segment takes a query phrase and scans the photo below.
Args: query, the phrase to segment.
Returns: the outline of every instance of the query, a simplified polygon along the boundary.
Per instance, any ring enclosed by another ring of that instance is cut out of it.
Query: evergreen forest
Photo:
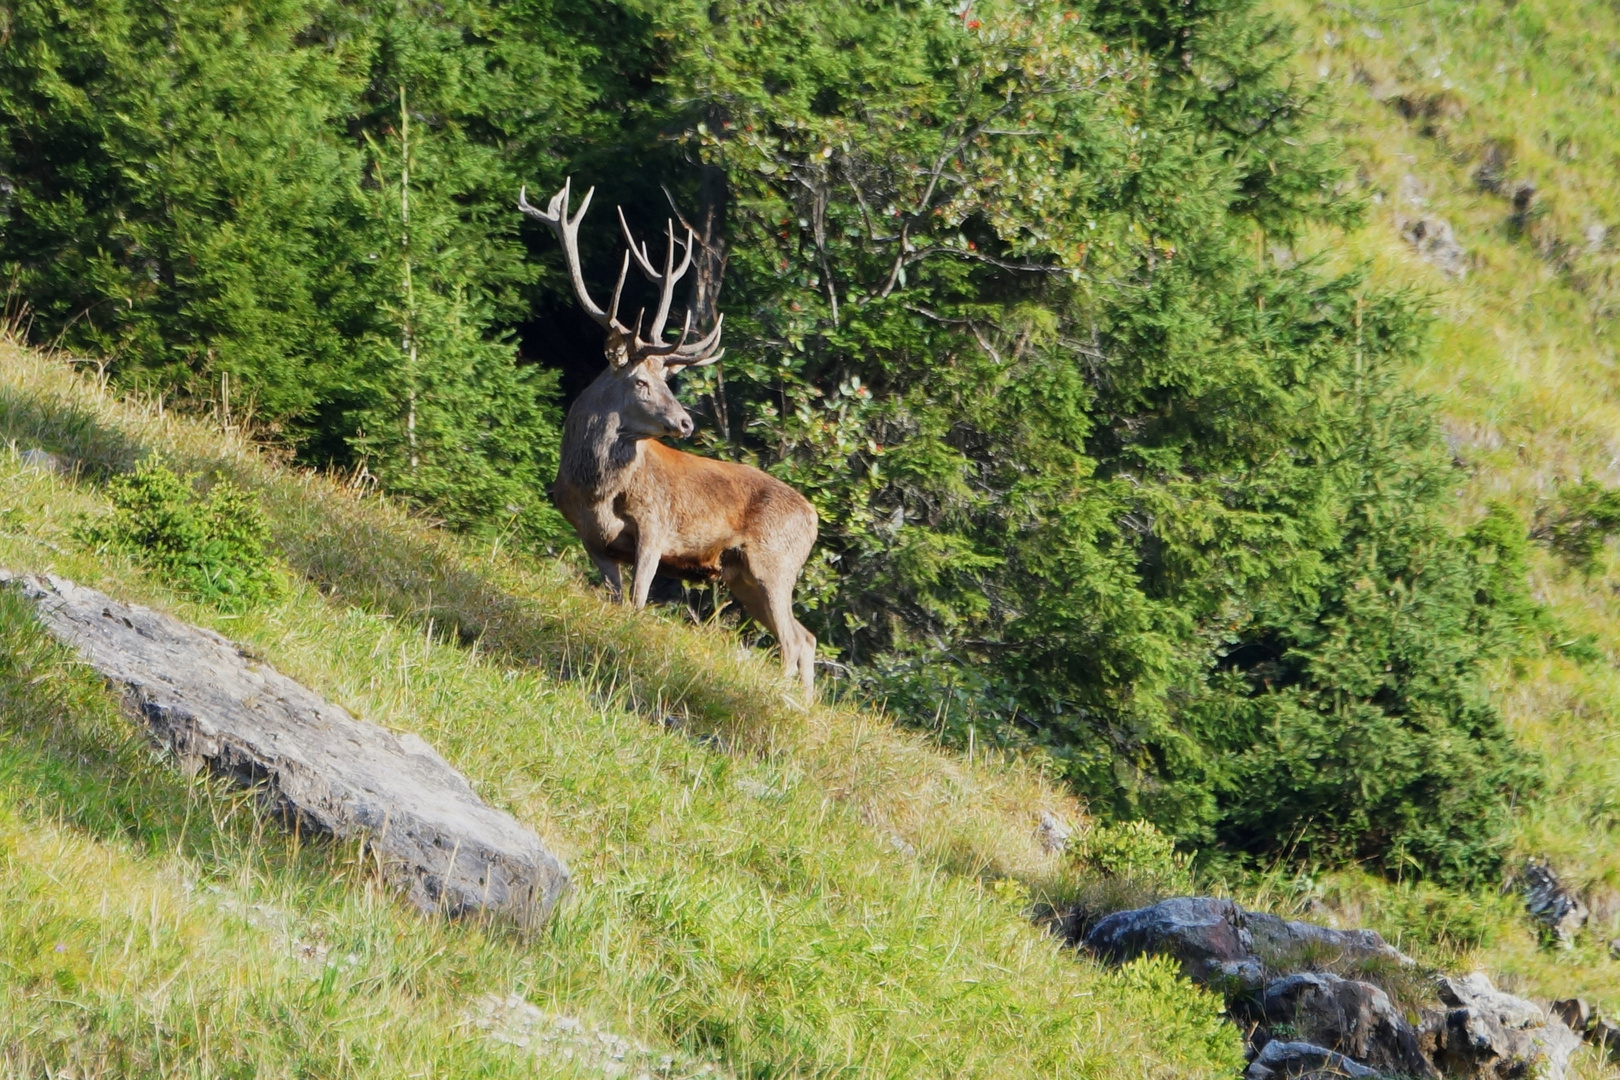
[[[577,562],[577,543],[548,501],[566,405],[601,369],[600,332],[576,309],[555,239],[516,211],[518,191],[597,190],[582,236],[586,279],[605,292],[621,257],[615,204],[655,248],[669,218],[692,225],[702,248],[690,315],[705,330],[724,313],[726,359],[680,377],[677,390],[699,421],[691,451],[759,465],[803,492],[820,512],[822,536],[797,595],[838,691],[875,703],[949,747],[991,747],[1036,761],[1105,821],[1148,822],[1215,867],[1359,863],[1385,874],[1461,886],[1495,879],[1510,851],[1513,811],[1544,796],[1544,763],[1511,737],[1489,679],[1503,667],[1580,645],[1528,588],[1534,532],[1592,559],[1620,519],[1601,485],[1538,522],[1507,501],[1463,504],[1467,470],[1406,371],[1425,360],[1437,335],[1430,296],[1354,262],[1313,255],[1381,212],[1345,150],[1334,96],[1300,72],[1294,25],[1250,0],[504,0],[5,0],[0,5],[0,274],[31,339],[93,364],[123,390],[238,428],[306,465],[374,484],[445,527]]]

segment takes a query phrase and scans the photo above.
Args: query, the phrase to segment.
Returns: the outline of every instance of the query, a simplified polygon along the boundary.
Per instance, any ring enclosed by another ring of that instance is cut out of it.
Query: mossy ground
[[[245,796],[181,774],[140,736],[95,678],[41,636],[15,600],[0,604],[0,909],[0,1047],[8,1074],[64,1076],[415,1076],[592,1075],[592,1066],[503,1043],[477,1024],[483,999],[513,996],[669,1053],[675,1075],[713,1063],[734,1076],[1229,1076],[1241,1062],[1237,1031],[1217,1018],[1219,1003],[1154,962],[1110,973],[1063,949],[1029,921],[1030,895],[1063,887],[1068,870],[1035,840],[1042,809],[1078,822],[1080,809],[1017,762],[965,762],[854,708],[797,706],[773,663],[726,629],[609,607],[562,563],[509,556],[497,542],[460,541],[330,480],[278,467],[244,444],[103,393],[56,361],[0,345],[0,566],[51,572],[219,629],[366,719],[427,737],[492,801],[531,825],[572,865],[577,891],[546,929],[527,937],[500,926],[425,920],[391,896],[356,850],[264,829]],[[105,506],[98,478],[157,448],[181,470],[219,470],[260,497],[286,581],[278,598],[235,616],[194,603],[123,556],[82,546],[74,526]],[[28,466],[19,452],[39,447],[80,463],[75,478]]]

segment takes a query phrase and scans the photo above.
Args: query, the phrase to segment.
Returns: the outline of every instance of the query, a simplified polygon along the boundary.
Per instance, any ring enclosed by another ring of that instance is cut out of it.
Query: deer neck
[[[622,489],[635,467],[637,460],[637,439],[622,430],[619,415],[615,410],[594,408],[587,399],[591,396],[588,390],[570,409],[565,425],[561,452],[560,477],[578,490],[595,493],[609,493]]]

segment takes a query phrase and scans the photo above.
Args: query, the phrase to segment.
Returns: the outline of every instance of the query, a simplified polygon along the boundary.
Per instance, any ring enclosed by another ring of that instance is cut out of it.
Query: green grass
[[[1241,1061],[1236,1030],[1215,1018],[1219,1003],[1154,962],[1111,973],[1061,949],[1028,920],[1028,897],[1074,886],[1070,871],[1035,842],[1041,810],[1079,821],[1080,809],[1016,762],[964,762],[857,709],[797,706],[767,657],[725,630],[607,606],[562,562],[518,558],[433,531],[383,501],[277,465],[242,444],[101,392],[54,361],[0,344],[0,530],[0,566],[55,573],[221,630],[366,719],[428,738],[492,801],[534,827],[572,866],[577,890],[543,931],[424,919],[393,897],[354,850],[263,829],[244,795],[183,776],[140,737],[94,678],[41,636],[14,599],[0,606],[0,1037],[5,1073],[46,1076],[602,1076],[602,1061],[512,1045],[488,1028],[488,1001],[512,997],[644,1045],[649,1066],[670,1054],[669,1075],[696,1075],[709,1063],[734,1076],[1231,1076]],[[235,617],[191,602],[123,557],[76,545],[75,523],[105,508],[98,480],[155,448],[180,469],[218,468],[263,499],[289,585],[280,598]],[[23,467],[20,449],[55,450],[83,464],[75,479]]]

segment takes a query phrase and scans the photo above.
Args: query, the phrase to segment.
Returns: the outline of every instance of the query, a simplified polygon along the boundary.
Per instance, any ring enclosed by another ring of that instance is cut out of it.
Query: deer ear
[[[626,337],[616,329],[610,329],[604,343],[604,352],[609,365],[615,370],[623,368],[630,363],[631,358]]]

